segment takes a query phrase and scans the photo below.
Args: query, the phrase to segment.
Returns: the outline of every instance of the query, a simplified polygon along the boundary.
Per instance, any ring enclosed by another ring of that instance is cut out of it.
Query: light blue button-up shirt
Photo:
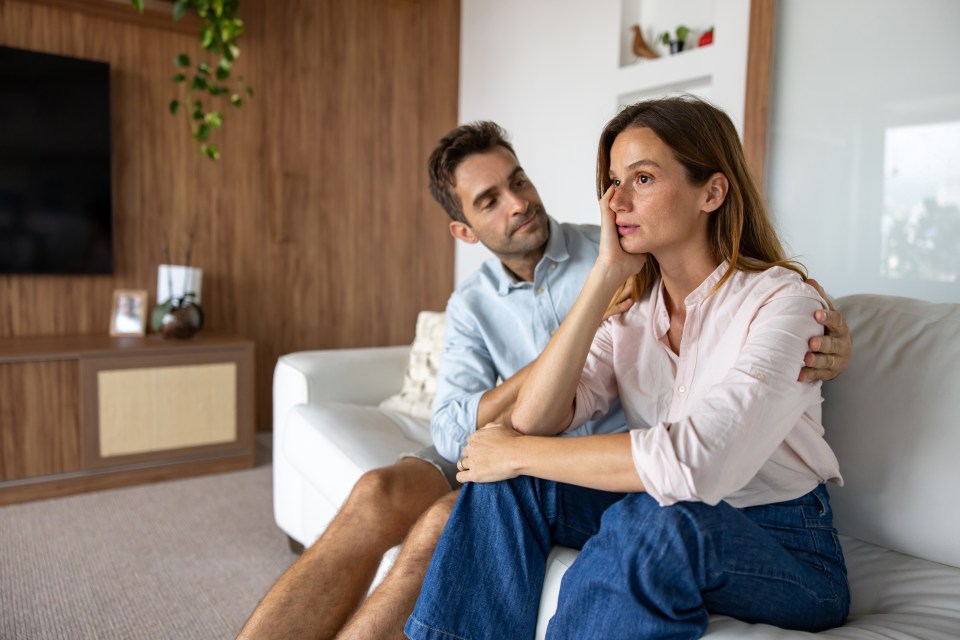
[[[538,357],[573,305],[598,255],[599,226],[560,224],[551,218],[549,239],[543,257],[536,267],[533,282],[517,281],[497,258],[490,259],[456,289],[449,299],[446,311],[445,350],[440,360],[431,430],[433,441],[440,454],[451,461],[459,459],[468,437],[475,431],[480,398],[500,380],[507,379]],[[619,403],[615,401],[607,415],[563,434],[569,436],[626,431],[626,426]]]

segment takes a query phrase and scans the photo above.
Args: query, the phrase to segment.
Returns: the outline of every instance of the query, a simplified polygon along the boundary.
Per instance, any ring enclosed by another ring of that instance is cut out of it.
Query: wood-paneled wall
[[[442,212],[427,193],[426,158],[436,141],[456,124],[460,9],[458,0],[243,0],[242,11],[247,28],[237,68],[257,93],[244,110],[229,110],[221,142],[222,158],[215,164],[199,156],[181,118],[170,117],[166,104],[174,95],[171,60],[179,51],[198,51],[196,35],[159,26],[156,20],[129,20],[89,8],[118,0],[0,0],[0,44],[109,62],[111,66],[115,272],[113,276],[0,276],[0,336],[106,333],[114,288],[147,288],[153,305],[163,234],[169,234],[174,261],[184,256],[187,229],[197,227],[193,262],[204,269],[203,304],[209,328],[232,332],[257,341],[257,426],[269,429],[272,369],[279,355],[296,350],[410,343],[419,309],[442,309],[453,285],[453,246]]]

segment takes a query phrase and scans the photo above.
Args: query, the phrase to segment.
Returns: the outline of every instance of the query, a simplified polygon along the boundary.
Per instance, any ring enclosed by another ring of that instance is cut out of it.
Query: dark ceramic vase
[[[162,317],[160,331],[164,338],[188,339],[192,337],[199,331],[203,324],[203,313],[200,306],[192,302],[185,302],[180,306],[171,307]]]

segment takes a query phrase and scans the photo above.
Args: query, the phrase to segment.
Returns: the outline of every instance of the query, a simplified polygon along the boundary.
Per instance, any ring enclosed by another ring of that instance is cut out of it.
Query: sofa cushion
[[[399,453],[415,451],[430,444],[429,423],[403,414],[373,407],[339,403],[299,404],[288,413],[282,450],[292,466],[326,499],[339,507],[361,475],[368,470],[393,464],[397,459]]]
[[[960,382],[960,304],[932,304],[912,299],[873,295],[853,295],[835,301],[851,329],[855,347],[848,370],[824,387],[823,421],[828,439],[838,457],[845,486],[830,488],[837,529],[850,536],[925,559],[960,567],[960,512],[957,508],[960,491],[960,416],[957,412]]]
[[[445,316],[443,312],[422,311],[418,316],[414,341],[411,347],[408,366],[404,374],[401,391],[380,403],[381,408],[397,411],[425,420],[430,420],[432,415],[432,407],[436,391],[436,382],[439,360],[444,348]]]

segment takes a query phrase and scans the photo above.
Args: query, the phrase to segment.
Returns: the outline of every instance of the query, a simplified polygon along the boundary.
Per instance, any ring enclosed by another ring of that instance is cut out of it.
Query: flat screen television
[[[0,46],[0,274],[105,274],[113,272],[113,238],[111,184],[110,95],[109,64]]]

